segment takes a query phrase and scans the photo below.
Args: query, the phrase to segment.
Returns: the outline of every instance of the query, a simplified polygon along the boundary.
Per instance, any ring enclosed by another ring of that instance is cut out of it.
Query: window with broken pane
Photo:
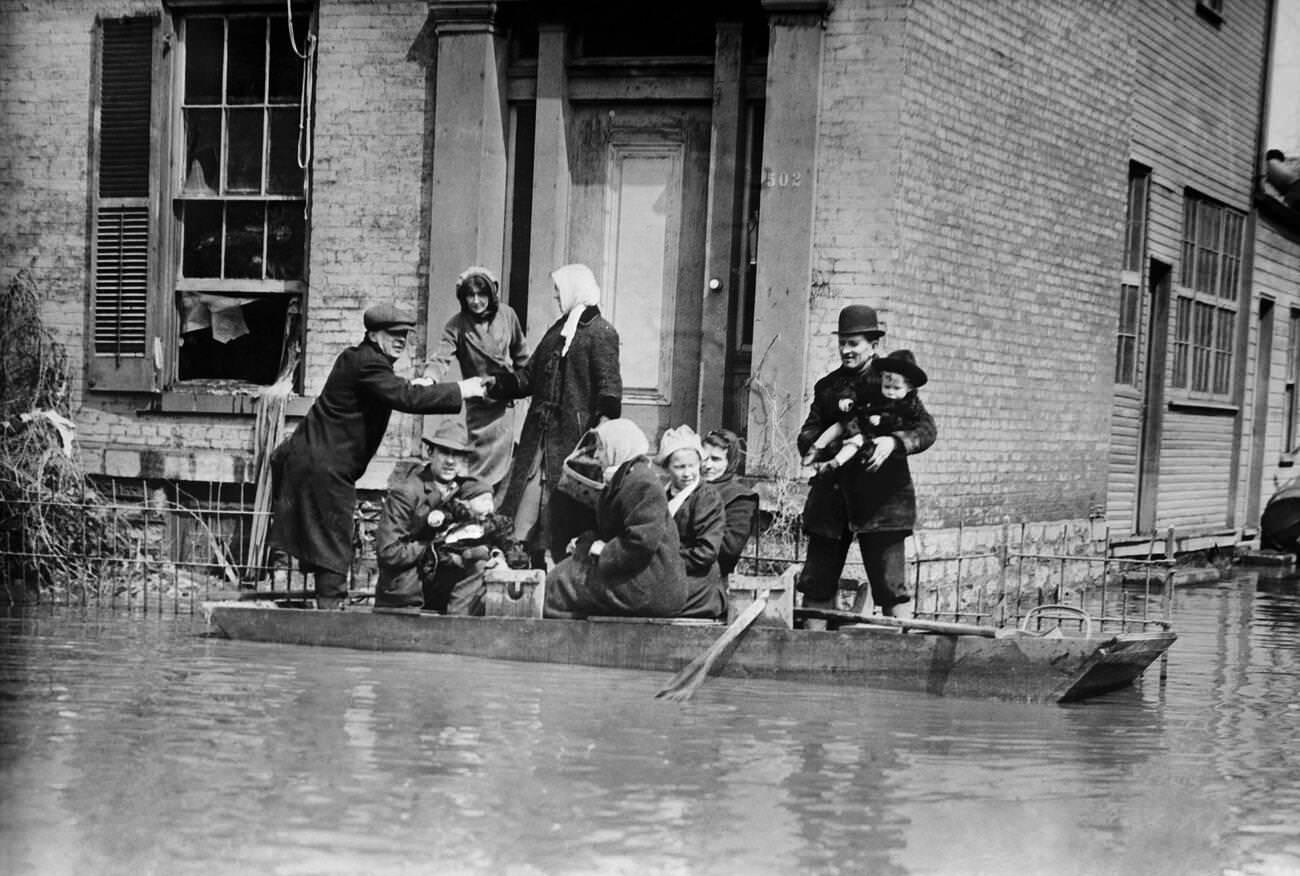
[[[214,379],[270,384],[295,355],[300,335],[302,298],[306,289],[307,209],[312,59],[308,50],[309,20],[306,15],[237,12],[186,16],[178,25],[181,38],[182,92],[178,113],[183,161],[175,205],[180,244],[177,299],[181,330],[178,376],[183,381]]]

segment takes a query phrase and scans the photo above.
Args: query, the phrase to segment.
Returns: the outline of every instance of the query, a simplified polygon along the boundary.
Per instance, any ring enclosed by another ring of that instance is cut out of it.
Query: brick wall
[[[29,267],[44,297],[43,318],[68,349],[73,366],[74,417],[88,470],[125,476],[154,475],[204,480],[247,477],[253,417],[143,413],[148,397],[85,392],[83,362],[87,287],[87,172],[95,18],[161,11],[158,2],[51,1],[0,6],[0,145],[0,282],[6,284],[19,269]],[[428,212],[425,208],[426,65],[418,44],[428,9],[424,0],[322,3],[316,95],[312,241],[305,360],[305,391],[318,392],[338,352],[362,337],[361,313],[370,301],[391,300],[416,310],[426,273]],[[402,415],[395,417],[371,479],[383,484],[384,457],[402,456],[414,447],[415,422]]]
[[[992,15],[984,2],[874,2],[847,0],[836,4],[826,32],[815,249],[827,293],[814,296],[809,382],[835,363],[830,331],[840,306],[856,300],[877,305],[888,322],[887,348],[911,347],[932,380],[921,394],[938,422],[941,437],[933,449],[913,460],[924,527],[1014,519],[1083,518],[1105,495],[1110,356],[1115,320],[1112,285],[1123,221],[1130,86],[1125,70],[1130,51],[1117,4],[1013,4]]]

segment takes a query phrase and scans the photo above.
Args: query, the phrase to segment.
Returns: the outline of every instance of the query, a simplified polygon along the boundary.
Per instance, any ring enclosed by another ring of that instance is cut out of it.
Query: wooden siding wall
[[[1268,6],[1263,1],[1225,4],[1225,19],[1218,28],[1196,14],[1194,1],[1166,0],[1158,3],[1122,5],[1123,14],[1131,15],[1134,79],[1131,158],[1152,167],[1147,256],[1172,264],[1171,312],[1179,290],[1184,193],[1189,187],[1241,211],[1249,211],[1256,157],[1259,94]],[[1165,417],[1160,449],[1157,527],[1217,527],[1232,519],[1231,449],[1237,428],[1249,430],[1249,398],[1234,399],[1244,413],[1178,407],[1179,396],[1167,388],[1166,399],[1172,406]],[[1134,526],[1141,403],[1129,389],[1115,392],[1112,415],[1108,522],[1119,532]],[[1143,289],[1139,386],[1144,378],[1150,314],[1149,289]],[[1238,313],[1254,327],[1256,297]],[[1246,368],[1250,351],[1242,349],[1237,367]],[[1114,288],[1118,296],[1119,276],[1117,252]]]
[[[1256,235],[1255,288],[1258,295],[1272,297],[1276,301],[1267,409],[1267,423],[1263,463],[1260,473],[1261,482],[1255,486],[1260,492],[1262,508],[1272,494],[1281,486],[1300,475],[1300,467],[1279,465],[1282,455],[1291,449],[1285,446],[1286,427],[1284,390],[1287,379],[1290,310],[1300,307],[1300,234],[1265,221],[1260,221]],[[1246,385],[1253,387],[1257,364],[1252,360],[1251,374]],[[1259,520],[1246,519],[1242,522],[1253,527]]]

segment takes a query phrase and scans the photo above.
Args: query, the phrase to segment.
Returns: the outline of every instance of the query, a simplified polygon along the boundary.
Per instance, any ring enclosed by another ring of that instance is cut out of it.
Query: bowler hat
[[[926,374],[916,363],[913,353],[907,349],[898,349],[883,357],[878,357],[872,361],[872,367],[879,372],[894,372],[901,375],[915,388],[919,388],[925,385],[928,379]]]
[[[447,416],[441,418],[432,435],[422,437],[422,441],[429,446],[466,454],[470,450],[467,429],[463,418],[459,416]]]
[[[876,309],[865,305],[847,305],[840,311],[837,329],[835,333],[840,335],[857,334],[863,334],[872,339],[882,337],[885,333],[883,325],[879,322]]]
[[[381,303],[372,306],[364,312],[363,321],[365,329],[371,331],[385,330],[390,331],[403,331],[415,329],[415,316],[391,303]]]

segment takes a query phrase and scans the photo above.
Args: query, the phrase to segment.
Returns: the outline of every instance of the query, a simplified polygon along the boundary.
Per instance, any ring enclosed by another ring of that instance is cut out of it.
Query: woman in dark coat
[[[602,465],[604,486],[596,504],[596,528],[578,537],[574,553],[557,564],[546,577],[545,614],[549,617],[628,616],[679,617],[691,600],[675,527],[669,515],[665,490],[656,469],[647,457],[648,441],[637,425],[628,420],[616,419],[597,425],[595,455]]]
[[[666,430],[661,439],[657,462],[667,473],[668,509],[677,529],[682,557],[692,597],[682,615],[696,617],[718,617],[726,610],[725,586],[717,563],[725,529],[725,513],[721,498],[711,485],[701,480],[700,469],[703,451],[696,433],[688,425]]]
[[[431,358],[431,378],[441,381],[455,361],[462,377],[493,377],[522,367],[528,359],[527,345],[522,327],[514,309],[500,300],[499,281],[486,267],[473,266],[465,270],[457,279],[456,293],[461,309],[447,321],[437,348]],[[486,486],[500,505],[510,472],[515,424],[508,401],[484,398],[466,402],[466,425],[470,441],[469,478]]]
[[[579,504],[552,493],[565,457],[572,452],[585,432],[604,420],[621,416],[622,380],[620,370],[618,333],[596,307],[600,292],[590,268],[578,264],[561,267],[551,274],[562,317],[548,329],[527,365],[511,374],[499,374],[489,394],[496,399],[532,397],[514,457],[509,485],[500,511],[515,519],[515,540],[522,542],[538,566],[546,550],[558,561],[571,537],[591,524]],[[551,521],[585,521],[586,526],[551,525]]]
[[[701,466],[701,476],[718,492],[724,507],[724,532],[718,556],[718,567],[724,579],[734,570],[751,536],[759,503],[757,493],[739,481],[738,471],[742,456],[740,440],[736,434],[725,428],[708,433],[703,440],[704,457]]]
[[[272,454],[273,516],[268,542],[298,559],[301,571],[315,573],[318,607],[337,608],[347,593],[347,576],[353,561],[353,521],[356,502],[356,484],[379,447],[393,410],[417,414],[457,414],[464,399],[482,396],[482,381],[475,377],[456,383],[411,382],[395,374],[393,364],[405,349],[407,332],[414,328],[414,317],[390,305],[376,305],[364,312],[365,339],[340,353],[318,397],[291,437]]]

